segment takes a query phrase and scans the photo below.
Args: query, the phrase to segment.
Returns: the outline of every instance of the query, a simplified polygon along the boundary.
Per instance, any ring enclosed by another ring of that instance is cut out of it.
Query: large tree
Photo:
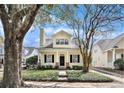
[[[75,36],[76,36],[79,47],[83,60],[83,65],[84,67],[83,71],[88,73],[90,65],[92,61],[92,49],[94,41],[94,37],[97,32],[100,31],[102,33],[106,32],[110,30],[113,30],[114,26],[119,24],[119,22],[117,23],[115,22],[119,21],[121,22],[124,18],[123,11],[120,11],[123,9],[118,5],[57,5],[55,8],[54,14],[58,20],[59,18],[61,23],[63,21],[64,22],[72,29],[73,29]]]
[[[5,38],[4,43],[4,50],[5,52],[4,57],[5,61],[4,64],[4,68],[3,83],[3,87],[20,87],[22,83],[21,70],[21,57],[22,55],[21,50],[22,52],[22,47],[23,39],[26,34],[29,30],[33,23],[35,19],[35,17],[39,9],[42,5],[0,5],[0,19],[1,19],[4,31]]]

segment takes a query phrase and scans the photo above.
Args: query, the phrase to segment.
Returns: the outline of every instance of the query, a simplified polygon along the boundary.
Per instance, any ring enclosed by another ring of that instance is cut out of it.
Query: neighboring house
[[[93,60],[92,65],[96,67],[105,67],[114,68],[113,62],[117,59],[122,58],[124,58],[124,33],[112,39],[107,39],[98,41],[93,47],[93,53],[92,51],[93,55]]]
[[[22,49],[22,66],[25,66],[23,64],[27,63],[26,62],[26,59],[33,56],[37,55],[38,57],[38,48],[32,47],[23,47]],[[0,62],[0,66],[3,66],[1,64],[3,64],[4,60],[4,41],[2,36],[0,36]]]
[[[59,68],[65,68],[69,66],[72,67],[72,65],[77,65],[82,66],[82,60],[79,48],[77,44],[76,43],[76,39],[72,39],[72,35],[62,30],[54,34],[48,39],[45,38],[45,33],[43,29],[40,32],[40,46],[39,53],[40,51],[39,56],[40,64],[42,65],[46,65],[59,66]]]
[[[39,48],[31,47],[23,47],[22,50],[22,63],[24,63],[25,64],[27,59],[33,56],[38,56],[38,52],[39,54],[38,49]]]

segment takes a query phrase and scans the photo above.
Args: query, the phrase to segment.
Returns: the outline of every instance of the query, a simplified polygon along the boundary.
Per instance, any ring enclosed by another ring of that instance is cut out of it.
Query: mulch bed
[[[111,72],[115,74],[111,74],[122,78],[124,78],[124,71],[114,69],[101,67],[96,67],[94,68],[98,69],[110,72]]]

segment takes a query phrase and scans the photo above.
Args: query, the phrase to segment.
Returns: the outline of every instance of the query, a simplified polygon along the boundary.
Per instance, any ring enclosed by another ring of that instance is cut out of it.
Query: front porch
[[[123,58],[124,60],[124,49],[122,48],[114,48],[110,49],[106,51],[107,53],[107,67],[114,68],[114,61],[118,59]]]
[[[58,66],[59,66],[60,70],[62,67],[62,69],[66,68],[70,66],[71,68],[73,65],[77,65],[82,66],[82,60],[80,52],[78,49],[73,49],[75,50],[69,49],[43,49],[45,50],[41,50],[40,53],[39,57],[40,61],[40,64],[43,65],[52,65],[53,67]]]

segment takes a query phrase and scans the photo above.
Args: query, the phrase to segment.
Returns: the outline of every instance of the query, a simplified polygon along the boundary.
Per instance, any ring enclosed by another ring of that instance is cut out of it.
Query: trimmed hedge
[[[41,65],[43,66],[38,65],[37,68],[37,70],[49,70],[56,69],[51,65]]]
[[[67,71],[67,76],[69,81],[71,81],[75,82],[73,81],[77,82],[75,81],[82,82],[112,82],[113,80],[112,79],[102,75],[95,73],[92,72],[84,73],[81,71]]]
[[[82,70],[83,68],[83,66],[73,65],[72,68],[74,70]]]
[[[124,70],[124,59],[117,59],[114,63],[115,69],[122,70]]]

